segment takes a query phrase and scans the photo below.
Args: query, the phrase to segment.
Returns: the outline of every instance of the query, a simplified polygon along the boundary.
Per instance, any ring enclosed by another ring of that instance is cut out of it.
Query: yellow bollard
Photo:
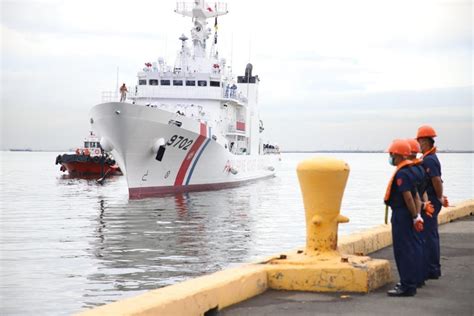
[[[306,160],[300,163],[297,168],[297,172],[303,197],[306,215],[306,227],[307,231],[306,250],[306,254],[311,255],[315,255],[334,252],[337,248],[337,232],[339,223],[345,223],[350,222],[348,218],[340,214],[340,209],[342,198],[349,173],[350,168],[345,162],[338,160],[326,158],[319,158]]]
[[[378,260],[363,256],[346,255],[341,256],[337,250],[338,231],[338,224],[350,222],[348,218],[340,214],[341,203],[350,168],[345,162],[331,158],[313,158],[302,162],[298,165],[297,170],[305,209],[307,234],[306,243],[306,250],[283,255],[268,262],[268,284],[270,288],[282,290],[292,290],[326,292],[344,291],[349,292],[367,292],[382,286],[391,281],[390,263],[386,260]]]

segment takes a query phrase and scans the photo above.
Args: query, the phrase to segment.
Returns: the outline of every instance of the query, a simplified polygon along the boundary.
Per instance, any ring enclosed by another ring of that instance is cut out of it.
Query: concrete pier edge
[[[202,315],[208,312],[213,312],[238,303],[265,292],[269,288],[268,275],[268,265],[264,265],[260,262],[247,264],[234,268],[228,269],[148,292],[144,294],[129,298],[81,312],[77,315],[87,316],[100,315]],[[380,225],[369,229],[339,238],[338,249],[342,254],[366,255],[391,245],[391,225]],[[460,218],[474,214],[474,198],[451,207],[443,208],[438,217],[439,224],[444,224]],[[301,248],[280,253],[263,260],[264,262],[284,254],[296,253]]]

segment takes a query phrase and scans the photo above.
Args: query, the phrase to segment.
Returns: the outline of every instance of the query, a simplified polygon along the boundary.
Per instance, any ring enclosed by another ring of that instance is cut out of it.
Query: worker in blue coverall
[[[424,214],[423,218],[425,222],[425,228],[423,233],[425,245],[424,250],[424,256],[426,268],[426,272],[425,279],[437,279],[441,276],[440,253],[440,243],[438,229],[438,215],[443,205],[447,207],[449,203],[447,197],[443,196],[443,183],[441,177],[441,165],[436,154],[436,147],[434,147],[434,137],[437,136],[435,131],[431,126],[425,125],[419,128],[417,134],[417,139],[423,153],[422,164],[427,176],[427,187],[426,191],[429,199],[434,208],[433,216],[429,217]]]
[[[421,153],[421,148],[416,139],[411,138],[406,140],[409,144],[411,153],[408,159],[413,162],[409,169],[413,177],[418,194],[421,200],[421,205],[416,205],[422,215],[423,220],[427,217],[432,217],[434,210],[433,206],[429,200],[426,191],[428,184],[428,179],[425,171],[422,165],[422,160],[416,156]],[[418,268],[420,271],[417,287],[422,287],[425,283],[425,277],[427,273],[426,265],[424,259],[424,245],[425,243],[424,230],[416,234],[422,246],[422,259],[418,263]]]
[[[406,140],[394,140],[388,149],[389,155],[389,163],[397,168],[388,185],[384,200],[386,204],[390,206],[392,210],[392,215],[391,219],[392,229],[393,250],[396,263],[400,278],[400,283],[386,293],[390,296],[402,297],[415,295],[417,291],[417,286],[421,278],[420,263],[422,260],[422,245],[416,233],[423,230],[423,220],[420,214],[417,205],[421,204],[410,168],[413,162],[406,159],[410,154],[410,146]]]

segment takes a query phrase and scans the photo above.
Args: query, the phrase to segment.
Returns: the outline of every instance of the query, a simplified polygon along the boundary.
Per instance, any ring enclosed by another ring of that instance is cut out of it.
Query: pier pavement
[[[264,293],[253,298],[222,310],[219,315],[231,316],[244,315],[369,315],[474,315],[474,268],[474,216],[471,215],[439,227],[441,246],[442,277],[437,280],[429,280],[423,288],[419,289],[415,297],[401,298],[388,297],[385,292],[393,287],[398,280],[398,275],[394,260],[392,247],[387,247],[371,254],[371,258],[385,259],[390,260],[394,282],[367,294],[337,293],[319,293],[284,291],[269,290]]]

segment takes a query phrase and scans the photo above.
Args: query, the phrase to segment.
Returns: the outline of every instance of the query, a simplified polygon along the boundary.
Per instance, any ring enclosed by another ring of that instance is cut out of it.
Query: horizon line
[[[313,149],[311,150],[282,150],[281,153],[385,153],[385,150],[377,149],[373,150],[359,149],[333,149],[329,150],[323,149]],[[21,148],[12,148],[8,149],[1,149],[0,151],[11,152],[69,152],[73,149],[68,149],[66,150],[62,149],[55,150],[57,149],[43,149]],[[442,150],[438,150],[437,152],[442,153],[474,153],[473,149],[464,150],[454,149],[446,149]]]

